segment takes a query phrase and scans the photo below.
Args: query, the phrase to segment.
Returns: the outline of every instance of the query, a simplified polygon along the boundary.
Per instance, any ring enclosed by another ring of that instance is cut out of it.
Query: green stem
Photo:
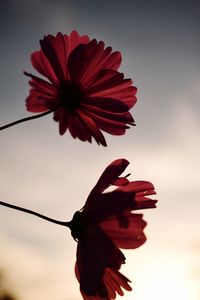
[[[70,226],[70,222],[65,222],[53,219],[41,214],[25,208],[10,204],[11,203],[8,203],[0,201],[0,205],[17,210],[30,214],[34,215],[47,221],[60,225],[68,227]]]

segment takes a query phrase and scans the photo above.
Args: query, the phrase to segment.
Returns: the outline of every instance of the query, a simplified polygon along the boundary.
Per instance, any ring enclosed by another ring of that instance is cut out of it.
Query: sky
[[[104,168],[115,159],[123,157],[131,161],[127,171],[131,173],[131,180],[149,180],[154,184],[157,192],[158,208],[144,212],[144,218],[148,224],[145,230],[147,241],[142,247],[131,251],[124,251],[128,261],[121,271],[132,280],[133,291],[125,293],[124,300],[164,300],[168,299],[199,300],[200,266],[199,262],[200,242],[199,234],[200,226],[199,176],[200,162],[199,156],[200,146],[199,134],[200,130],[199,112],[200,108],[200,2],[193,0],[128,1],[48,0],[41,1],[1,0],[0,33],[1,38],[0,57],[0,124],[5,124],[29,115],[23,103],[29,92],[28,79],[23,75],[23,71],[33,71],[30,61],[30,54],[39,48],[39,40],[46,34],[55,34],[60,31],[67,34],[74,30],[96,39],[105,41],[106,45],[122,53],[123,60],[120,70],[124,73],[126,78],[132,78],[138,89],[138,101],[131,111],[136,122],[136,127],[130,129],[124,136],[116,137],[105,134],[108,148],[75,140],[68,134],[59,137],[57,124],[53,121],[51,116],[18,125],[1,132],[0,145],[1,150],[0,163],[0,200],[23,206],[60,220],[70,220],[76,210],[80,209]],[[51,300],[77,300],[81,298],[74,271],[76,244],[66,229],[4,207],[0,207],[0,269],[4,275],[6,288],[11,289],[20,300],[46,299]]]

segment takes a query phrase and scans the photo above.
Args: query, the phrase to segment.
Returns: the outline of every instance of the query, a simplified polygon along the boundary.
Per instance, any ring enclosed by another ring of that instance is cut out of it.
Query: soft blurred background
[[[57,123],[53,122],[51,116],[18,125],[1,132],[0,141],[0,200],[22,206],[61,220],[70,220],[74,212],[82,207],[88,194],[103,170],[114,159],[123,157],[131,161],[127,173],[131,172],[131,179],[144,179],[153,182],[157,191],[158,209],[144,212],[148,225],[145,231],[148,238],[146,244],[137,250],[125,252],[127,263],[122,269],[123,273],[132,280],[133,292],[125,294],[124,300],[200,300],[200,260],[199,254],[200,246],[200,201],[199,197],[200,147],[199,133],[200,129],[200,67],[200,2],[196,0],[139,0],[111,1],[81,0],[1,0],[0,21],[0,124],[4,124],[29,115],[25,108],[24,101],[28,93],[28,79],[22,74],[23,70],[33,71],[30,61],[30,54],[39,48],[39,39],[49,33],[55,34],[59,31],[67,34],[76,29],[81,34],[87,34],[122,52],[123,58],[121,70],[127,78],[132,78],[138,89],[138,102],[132,111],[137,125],[121,137],[106,136],[108,148],[75,140],[68,133],[61,137],[58,133]],[[5,291],[10,291],[20,300],[46,299],[51,300],[77,300],[81,298],[74,272],[76,245],[70,234],[69,230],[16,211],[0,206],[0,267]]]

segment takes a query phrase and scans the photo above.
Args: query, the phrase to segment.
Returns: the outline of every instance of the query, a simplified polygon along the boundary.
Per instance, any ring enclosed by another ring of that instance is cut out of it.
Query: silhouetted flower
[[[85,204],[82,210],[75,213],[72,220],[69,224],[73,238],[78,241],[77,250],[77,261],[75,267],[76,276],[80,284],[80,290],[84,300],[106,300],[115,299],[116,293],[123,295],[122,288],[129,291],[131,290],[128,279],[119,272],[121,265],[125,263],[125,257],[119,248],[129,249],[133,249],[142,245],[146,239],[143,230],[146,224],[142,218],[142,214],[135,214],[130,211],[141,209],[154,208],[157,201],[148,198],[149,195],[155,194],[154,186],[149,182],[145,181],[130,181],[126,177],[119,177],[126,168],[129,163],[126,159],[118,159],[111,163],[105,170],[89,195]],[[118,186],[112,191],[104,191],[111,185]]]
[[[62,136],[68,129],[74,138],[78,138],[83,141],[91,141],[93,136],[97,143],[106,146],[106,142],[101,130],[114,135],[123,135],[129,126],[127,125],[134,125],[134,121],[129,111],[136,101],[136,89],[132,84],[131,79],[124,79],[124,75],[117,71],[121,63],[121,56],[120,52],[113,52],[111,47],[105,48],[103,41],[98,42],[94,39],[90,41],[89,37],[85,35],[81,37],[75,30],[69,35],[64,35],[60,32],[55,36],[47,35],[40,41],[41,49],[33,53],[31,57],[33,67],[42,75],[47,78],[47,81],[26,72],[24,73],[31,77],[30,86],[32,87],[29,95],[26,101],[28,111],[37,113],[55,109],[54,114],[54,120],[59,122],[59,131]]]

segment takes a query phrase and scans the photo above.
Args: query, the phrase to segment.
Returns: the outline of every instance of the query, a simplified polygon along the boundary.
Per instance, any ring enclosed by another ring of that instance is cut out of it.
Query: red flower
[[[76,276],[80,284],[80,290],[84,300],[106,300],[115,299],[116,293],[123,295],[122,288],[129,291],[131,290],[128,279],[119,272],[121,265],[125,263],[125,257],[119,248],[129,249],[133,249],[142,245],[146,239],[143,230],[146,224],[142,218],[142,214],[135,214],[130,211],[135,210],[155,207],[156,201],[147,196],[155,194],[154,187],[150,182],[144,181],[130,181],[126,177],[118,177],[125,169],[129,163],[126,159],[118,159],[111,163],[105,170],[89,195],[86,202],[82,210],[75,213],[70,225],[71,233],[74,239],[78,241],[77,250],[77,261],[75,267]],[[113,191],[103,192],[111,185],[118,186]]]
[[[41,49],[33,53],[31,57],[33,67],[42,75],[48,79],[45,80],[26,72],[25,75],[31,76],[30,84],[31,88],[30,93],[26,100],[27,110],[36,113],[43,112],[54,109],[54,120],[59,122],[59,131],[62,136],[68,129],[74,138],[78,138],[83,141],[91,141],[93,136],[97,143],[106,146],[106,142],[101,130],[114,135],[123,135],[129,126],[127,125],[134,125],[134,121],[129,111],[136,101],[136,89],[132,84],[131,79],[124,79],[124,75],[117,71],[121,63],[121,56],[120,52],[113,52],[111,47],[105,48],[103,41],[98,42],[94,39],[90,41],[89,37],[85,35],[81,36],[74,30],[69,36],[59,33],[55,36],[47,35],[40,41]]]

